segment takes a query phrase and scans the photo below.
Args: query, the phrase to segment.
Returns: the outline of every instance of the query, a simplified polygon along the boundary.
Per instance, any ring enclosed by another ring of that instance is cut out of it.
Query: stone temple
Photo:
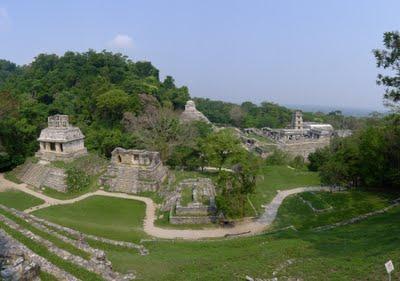
[[[210,122],[206,116],[204,114],[197,110],[195,105],[194,101],[190,100],[186,102],[185,109],[182,113],[180,117],[181,121],[184,122],[202,121],[207,123],[211,123]]]
[[[40,149],[35,155],[42,160],[49,161],[69,161],[88,153],[84,145],[84,136],[79,128],[70,125],[68,115],[55,115],[48,117],[48,127],[42,130],[38,139],[40,145]]]
[[[67,192],[66,173],[63,168],[54,167],[50,162],[55,161],[61,161],[68,162],[87,154],[87,150],[84,146],[84,136],[79,128],[71,126],[67,115],[56,115],[48,117],[48,127],[42,130],[38,139],[40,146],[39,151],[34,155],[40,159],[38,163],[28,161],[17,169],[17,177],[22,181],[33,187],[40,188],[51,188],[61,192]]]
[[[109,187],[111,191],[115,191],[135,194],[146,191],[157,191],[164,180],[167,176],[168,170],[162,163],[159,152],[140,150],[118,148],[113,149],[111,162],[106,173],[100,178],[100,184]]]

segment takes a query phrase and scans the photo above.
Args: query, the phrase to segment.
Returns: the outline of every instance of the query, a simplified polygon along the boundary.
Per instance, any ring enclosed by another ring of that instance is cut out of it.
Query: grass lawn
[[[37,205],[43,204],[44,202],[43,200],[17,190],[7,189],[9,190],[3,191],[5,192],[0,192],[0,204],[17,209],[18,210],[24,210]]]
[[[182,206],[186,206],[193,201],[192,190],[191,188],[183,188],[182,192],[181,193],[181,200],[180,202]]]
[[[320,192],[313,194],[309,193],[305,193],[292,196],[286,199],[278,210],[278,215],[273,225],[274,227],[279,228],[292,225],[297,229],[307,229],[315,227],[334,223],[345,220],[370,212],[381,209],[391,204],[391,200],[397,197],[395,194],[389,195],[381,193],[366,192],[360,191],[350,191],[348,192],[338,193]],[[319,213],[315,213],[309,206],[302,202],[299,196],[301,196],[312,203],[314,207],[315,202],[319,202],[315,198],[319,198],[321,202],[325,202],[326,206],[332,206],[333,209]],[[316,197],[310,200],[310,195]]]
[[[142,229],[143,220],[145,215],[145,204],[139,201],[101,196],[94,196],[69,205],[64,205],[54,206],[39,210],[33,213],[35,215],[56,223],[62,225],[87,233],[111,239],[128,241],[133,242],[137,242],[142,238],[147,236]]]
[[[316,193],[312,192],[306,192],[298,195],[306,201],[310,203],[313,208],[317,210],[326,210],[331,207],[322,197],[323,197]]]
[[[244,280],[246,275],[256,278],[269,279],[273,277],[273,272],[277,271],[278,280],[285,280],[289,277],[307,280],[386,280],[386,274],[383,264],[389,259],[396,261],[400,260],[400,225],[398,221],[400,214],[400,208],[398,207],[386,214],[374,217],[360,223],[323,232],[299,231],[287,231],[276,234],[266,234],[255,237],[225,240],[194,242],[176,241],[157,241],[145,243],[146,247],[150,249],[150,254],[144,257],[123,249],[112,249],[106,250],[109,258],[112,262],[115,269],[123,272],[136,269],[139,279],[144,280]],[[393,281],[400,278],[399,271],[394,271]],[[294,260],[293,264],[286,266],[281,266],[290,259]]]
[[[261,205],[269,203],[272,199],[277,194],[277,190],[292,189],[290,188],[309,186],[320,186],[320,181],[318,173],[309,171],[305,169],[291,169],[286,166],[263,166],[262,169],[260,180],[258,181],[255,194],[251,194],[250,198],[258,212],[262,211]]]

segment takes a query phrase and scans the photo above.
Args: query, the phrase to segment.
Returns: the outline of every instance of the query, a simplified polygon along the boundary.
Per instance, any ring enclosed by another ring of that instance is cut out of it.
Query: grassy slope
[[[20,210],[24,210],[37,205],[43,204],[44,202],[43,200],[32,196],[23,192],[15,190],[10,189],[3,192],[0,192],[0,204]]]
[[[112,239],[130,241],[136,242],[146,236],[142,229],[142,224],[145,213],[145,205],[141,202],[132,200],[106,197],[100,196],[94,196],[70,205],[66,205],[54,206],[34,212],[34,215],[47,219],[56,223],[70,227],[83,232]]]
[[[311,208],[302,202],[299,197],[305,194],[292,196],[286,199],[278,211],[278,216],[273,226],[279,228],[292,225],[298,229],[307,229],[318,226],[325,225],[345,220],[376,210],[382,209],[390,204],[390,201],[396,197],[396,194],[389,195],[369,192],[351,191],[352,192],[340,193],[333,193],[333,194],[325,192],[315,193],[315,196],[320,198],[324,202],[325,202],[334,208],[331,210],[320,213],[314,213]]]
[[[262,169],[262,175],[259,181],[258,181],[255,194],[251,194],[250,198],[254,205],[256,209],[260,212],[262,211],[261,205],[269,203],[276,194],[278,190],[290,189],[291,188],[309,186],[316,186],[320,185],[320,181],[317,173],[313,172],[303,169],[302,170],[296,169],[291,169],[285,166],[264,166]]]

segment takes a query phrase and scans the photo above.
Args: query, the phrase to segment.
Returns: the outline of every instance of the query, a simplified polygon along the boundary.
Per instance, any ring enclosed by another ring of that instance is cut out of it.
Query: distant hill
[[[341,111],[343,115],[348,116],[365,117],[372,113],[373,112],[377,112],[385,114],[388,111],[381,109],[375,108],[363,108],[347,107],[335,106],[313,105],[305,105],[287,104],[285,106],[291,109],[300,109],[304,111],[311,112],[322,112],[326,114],[330,112],[337,111]]]

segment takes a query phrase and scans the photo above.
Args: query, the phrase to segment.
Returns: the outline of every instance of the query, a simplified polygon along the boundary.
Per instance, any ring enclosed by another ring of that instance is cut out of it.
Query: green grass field
[[[302,198],[306,201],[310,203],[313,208],[317,210],[326,210],[331,207],[319,194],[312,192],[306,192],[299,195],[298,196]]]
[[[244,280],[246,275],[256,278],[268,279],[273,277],[272,273],[288,260],[294,260],[294,263],[280,270],[276,276],[281,280],[285,280],[289,277],[301,278],[303,280],[385,280],[386,274],[383,264],[389,259],[396,261],[400,259],[400,252],[397,248],[400,244],[400,226],[397,221],[400,216],[400,208],[396,208],[387,214],[374,217],[360,223],[323,232],[299,231],[287,231],[276,234],[266,234],[254,237],[226,240],[195,242],[173,241],[157,241],[144,244],[150,251],[150,255],[142,257],[123,249],[107,250],[108,256],[113,263],[115,269],[123,272],[135,269],[138,273],[138,277],[143,280]],[[393,279],[399,278],[400,274],[396,272]]]
[[[250,196],[250,199],[253,203],[256,209],[260,212],[262,211],[261,205],[269,203],[273,198],[276,194],[278,190],[290,189],[291,188],[309,186],[320,186],[320,181],[318,173],[309,171],[305,169],[291,169],[286,166],[263,166],[262,169],[260,178],[257,183],[256,192]]]
[[[86,233],[100,236],[111,239],[136,242],[146,236],[142,229],[142,224],[145,213],[145,204],[141,202],[132,200],[98,196],[94,196],[70,205],[64,205],[54,206],[34,212],[33,214],[51,221]]]
[[[44,202],[43,200],[32,196],[23,192],[16,190],[9,189],[3,192],[0,192],[0,204],[17,209],[18,210],[24,210],[37,205],[43,204]]]

